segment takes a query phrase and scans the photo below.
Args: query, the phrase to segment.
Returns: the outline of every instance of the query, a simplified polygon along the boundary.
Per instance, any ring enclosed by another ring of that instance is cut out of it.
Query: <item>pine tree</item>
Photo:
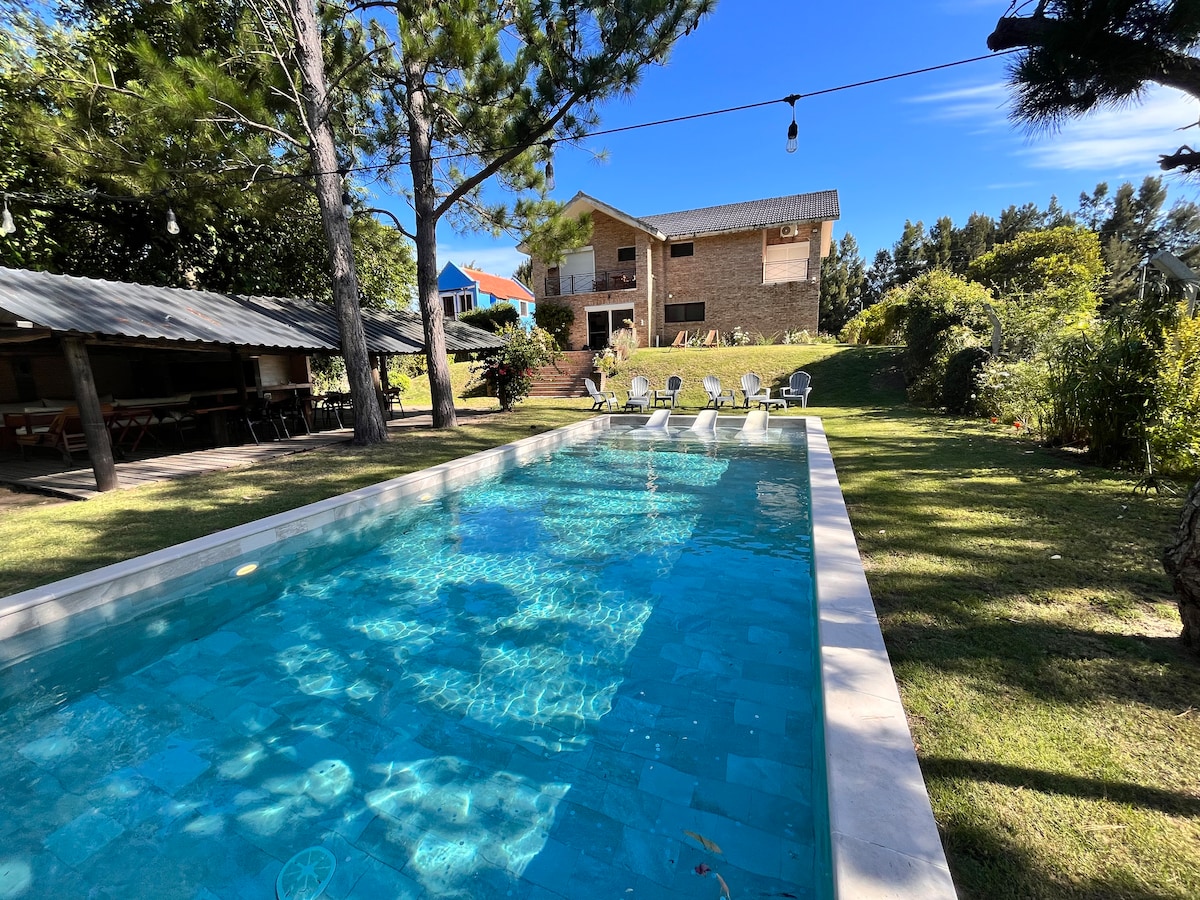
[[[1040,0],[1031,16],[1004,15],[986,42],[992,51],[1025,48],[1010,70],[1010,81],[1016,92],[1013,118],[1034,129],[1051,129],[1070,118],[1085,114],[1098,107],[1116,108],[1141,99],[1146,83],[1152,82],[1183,91],[1200,100],[1200,61],[1194,53],[1200,41],[1200,3],[1156,0]],[[1200,154],[1185,146],[1161,159],[1163,168],[1200,169]],[[1020,12],[1029,4],[1012,4],[1010,11]]]
[[[927,268],[924,252],[927,241],[923,224],[919,221],[914,223],[910,220],[906,220],[901,237],[892,248],[892,258],[894,262],[896,283],[903,284],[918,276]]]
[[[862,308],[862,296],[865,285],[865,265],[860,253],[856,239],[847,232],[840,241],[833,244],[829,256],[822,260],[821,279],[820,314],[819,325],[821,332],[836,335],[851,317]]]

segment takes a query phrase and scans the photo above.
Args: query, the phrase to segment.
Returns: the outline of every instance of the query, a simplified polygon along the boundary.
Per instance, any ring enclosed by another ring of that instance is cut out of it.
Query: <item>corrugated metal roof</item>
[[[56,331],[87,333],[124,337],[295,349],[334,350],[337,345],[301,328],[260,314],[234,295],[115,282],[0,267],[0,307],[19,319]]]
[[[337,352],[342,344],[335,308],[308,301],[269,297],[255,297],[106,281],[0,267],[0,320],[5,310],[15,320],[24,320],[50,330],[123,337]],[[368,348],[372,352],[395,353],[424,352],[424,333],[420,315],[406,311],[362,310]],[[447,349],[452,352],[491,349],[500,343],[494,334],[461,323],[445,322]]]
[[[668,238],[709,233],[749,230],[796,222],[839,219],[840,209],[837,190],[828,190],[648,216],[638,217],[668,236]]]

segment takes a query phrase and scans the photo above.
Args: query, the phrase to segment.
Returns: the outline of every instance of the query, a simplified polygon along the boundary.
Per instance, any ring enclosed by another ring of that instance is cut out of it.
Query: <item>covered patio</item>
[[[317,421],[310,365],[312,353],[339,353],[339,332],[334,309],[311,302],[146,286],[0,268],[0,482],[44,490],[42,478],[73,472],[65,492],[108,490],[167,470],[166,457],[179,458],[169,466],[196,471],[245,444],[245,456],[328,442],[317,430],[320,425],[340,431],[343,420]],[[363,318],[380,404],[390,411],[386,361],[389,355],[424,353],[423,327],[419,315],[408,311],[363,310]],[[446,322],[445,333],[449,352],[471,352],[495,347],[495,335],[460,323]]]

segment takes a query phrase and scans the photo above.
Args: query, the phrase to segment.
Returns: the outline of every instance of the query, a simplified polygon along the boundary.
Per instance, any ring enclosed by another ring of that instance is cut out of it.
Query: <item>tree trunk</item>
[[[89,458],[92,464],[98,490],[104,492],[120,488],[114,460],[110,434],[104,419],[87,351],[82,338],[76,337],[63,337],[62,346],[80,415],[81,424],[85,434]]]
[[[437,217],[436,213],[437,199],[431,156],[431,119],[420,61],[405,58],[404,64],[407,87],[410,145],[410,167],[413,179],[413,193],[416,227],[417,290],[424,331],[432,405],[433,427],[448,428],[457,426],[443,324],[443,312],[437,283],[438,273],[436,242]]]
[[[1185,646],[1200,654],[1200,481],[1191,490],[1186,500],[1175,539],[1164,551],[1163,567],[1172,578],[1177,598],[1183,629],[1181,636]]]
[[[288,0],[295,27],[310,139],[309,150],[316,181],[316,192],[330,256],[333,292],[349,386],[355,412],[354,443],[362,445],[387,441],[386,425],[377,401],[359,302],[359,288],[355,268],[349,226],[342,205],[342,186],[330,113],[320,35],[315,19],[313,4],[307,0]]]

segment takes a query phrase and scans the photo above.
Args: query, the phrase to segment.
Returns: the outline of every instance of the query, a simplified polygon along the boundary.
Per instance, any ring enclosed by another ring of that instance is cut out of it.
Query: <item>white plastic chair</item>
[[[649,382],[647,378],[639,375],[633,377],[628,394],[628,399],[625,405],[624,409],[640,408],[649,410],[651,400]]]
[[[751,404],[770,399],[770,390],[762,388],[761,378],[756,373],[747,373],[741,377],[741,387],[744,397],[744,407],[748,409]]]
[[[788,386],[782,389],[780,397],[789,405],[792,400],[799,400],[802,408],[806,408],[808,396],[811,392],[810,379],[809,373],[799,370],[790,375]]]
[[[695,420],[688,430],[691,432],[700,433],[707,435],[715,434],[718,411],[715,409],[704,409],[697,414]]]
[[[740,438],[765,438],[768,432],[769,410],[755,410],[747,413],[745,422],[739,433]]]
[[[736,400],[732,390],[728,391],[722,391],[719,378],[715,376],[710,375],[704,377],[702,382],[705,390],[708,396],[708,402],[706,406],[710,404],[717,410],[723,403],[728,403],[732,406],[736,404]]]
[[[670,410],[666,409],[660,409],[652,412],[647,421],[641,428],[641,430],[659,430],[663,431],[667,430],[670,414]]]
[[[584,379],[587,391],[594,402],[591,410],[598,410],[605,406],[610,410],[615,408],[617,401],[615,392],[609,391],[600,391],[594,381],[588,377]]]

